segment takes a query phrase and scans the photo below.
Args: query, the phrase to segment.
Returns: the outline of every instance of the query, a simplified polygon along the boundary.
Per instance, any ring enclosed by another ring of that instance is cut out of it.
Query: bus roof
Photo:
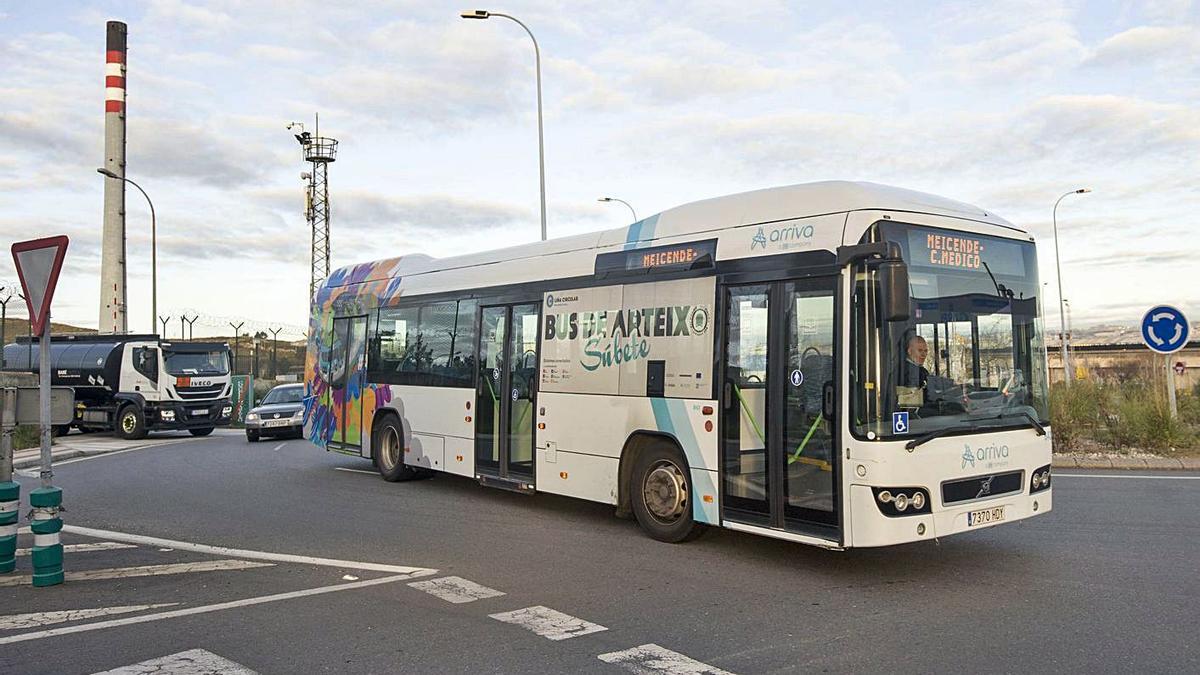
[[[578,253],[592,249],[640,248],[656,241],[688,235],[701,235],[735,227],[865,210],[920,213],[973,220],[1023,232],[1007,221],[976,206],[925,193],[869,182],[826,181],[769,188],[702,200],[677,206],[624,227],[452,257],[436,258],[423,254],[414,254],[344,267],[332,273],[325,285],[332,287],[385,279],[481,266],[537,257]]]

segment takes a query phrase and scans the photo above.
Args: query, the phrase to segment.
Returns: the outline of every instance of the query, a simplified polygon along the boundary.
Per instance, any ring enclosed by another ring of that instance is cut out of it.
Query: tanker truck
[[[218,426],[227,426],[231,419],[229,346],[225,343],[167,341],[154,334],[137,335],[72,334],[51,336],[50,352],[52,385],[74,387],[76,404],[75,418],[72,424],[54,429],[59,435],[73,426],[83,431],[112,431],[126,440],[143,438],[151,431],[186,430],[195,436],[207,436]],[[39,368],[39,339],[23,337],[3,348],[3,370],[38,373]]]

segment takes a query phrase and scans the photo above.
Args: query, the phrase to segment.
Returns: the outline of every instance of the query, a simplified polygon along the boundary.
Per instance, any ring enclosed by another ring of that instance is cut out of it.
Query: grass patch
[[[1165,387],[1142,379],[1117,383],[1074,382],[1069,388],[1059,383],[1052,387],[1050,399],[1055,452],[1077,451],[1089,446],[1100,445],[1117,451],[1140,450],[1163,454],[1191,454],[1200,446],[1200,391],[1177,393],[1178,417],[1171,417]]]

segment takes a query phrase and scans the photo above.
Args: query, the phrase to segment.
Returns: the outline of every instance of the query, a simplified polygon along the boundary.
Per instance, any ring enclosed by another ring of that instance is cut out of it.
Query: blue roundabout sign
[[[1181,311],[1173,307],[1165,305],[1161,305],[1153,308],[1145,314],[1141,323],[1141,332],[1143,341],[1152,350],[1161,354],[1170,354],[1180,350],[1187,344],[1190,331],[1189,324]]]

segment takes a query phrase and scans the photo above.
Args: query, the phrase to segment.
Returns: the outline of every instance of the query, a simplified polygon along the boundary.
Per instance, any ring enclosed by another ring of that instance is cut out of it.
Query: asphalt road
[[[1059,472],[1052,514],[930,543],[836,553],[718,529],[682,546],[663,544],[642,536],[635,523],[613,517],[611,508],[547,495],[525,496],[486,488],[450,475],[397,485],[348,469],[371,470],[370,463],[320,451],[302,441],[247,443],[239,435],[218,436],[64,464],[56,470],[72,525],[224,547],[434,570],[409,572],[273,559],[245,568],[245,557],[152,544],[67,553],[67,571],[193,566],[196,571],[75,581],[51,589],[0,585],[0,673],[92,673],[198,649],[261,673],[326,672],[624,672],[654,666],[688,673],[686,658],[729,672],[1200,672],[1200,648],[1195,637],[1200,597],[1200,483],[1195,474],[1172,472],[1162,478],[1098,477],[1079,470]],[[455,604],[408,584],[456,576],[480,586],[463,592],[492,596]],[[44,612],[114,607],[123,613],[42,624]],[[490,616],[541,606],[568,616],[564,629],[532,609],[499,620]],[[95,545],[111,538],[70,533],[64,543]],[[652,654],[650,643],[684,656]],[[22,558],[17,572],[28,574],[28,558]],[[44,634],[58,627],[78,632]]]

